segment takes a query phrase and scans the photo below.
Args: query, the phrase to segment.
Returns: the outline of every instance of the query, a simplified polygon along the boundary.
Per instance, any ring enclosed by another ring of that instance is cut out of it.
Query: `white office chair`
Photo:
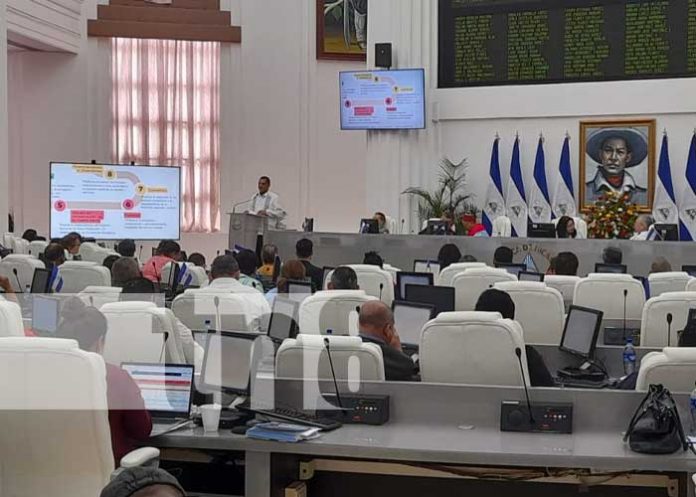
[[[686,287],[686,291],[689,292],[696,292],[696,278],[694,278],[692,277],[688,282]]]
[[[396,282],[397,277],[397,273],[402,272],[402,269],[397,268],[386,263],[384,263],[383,266],[383,270],[389,273],[390,273],[391,277],[392,277],[392,281]]]
[[[653,384],[661,384],[674,393],[689,393],[693,390],[696,379],[696,348],[664,348],[662,352],[653,352],[645,356],[641,362],[636,384],[636,391],[647,391],[649,386]]]
[[[300,305],[298,318],[299,328],[303,334],[326,334],[327,330],[332,330],[333,335],[358,335],[358,310],[365,302],[379,299],[368,295],[362,290],[328,290],[318,292],[306,298]]]
[[[690,308],[696,307],[696,292],[668,292],[648,300],[643,308],[641,324],[641,347],[657,347],[678,346],[678,331],[685,328]],[[668,327],[667,320],[667,314],[672,314],[672,324]],[[667,335],[668,329],[670,329],[669,346]]]
[[[22,337],[25,335],[21,309],[17,303],[3,300],[0,300],[0,337]]]
[[[386,305],[391,306],[394,299],[394,281],[389,272],[385,271],[377,266],[359,264],[361,265],[349,265],[355,272],[357,276],[359,288],[364,291],[367,295],[376,297],[383,301]]]
[[[30,242],[22,238],[14,237],[13,242],[13,253],[18,254],[29,255]]]
[[[109,270],[105,267],[100,265],[95,262],[83,261],[67,261],[59,267],[59,273],[63,280],[63,286],[60,293],[78,293],[90,286],[111,286],[111,275]]]
[[[337,379],[351,381],[385,381],[384,361],[381,348],[377,345],[369,343],[363,343],[360,337],[334,336],[330,338],[331,357]],[[278,350],[276,357],[276,376],[280,378],[332,379],[330,366],[325,348],[324,337],[316,335],[301,335],[294,339],[285,340]]]
[[[389,231],[389,234],[393,235],[400,234],[399,224],[397,220],[389,216],[385,216],[386,220],[386,226]]]
[[[480,296],[485,290],[493,287],[496,283],[517,281],[516,277],[503,269],[485,267],[483,268],[472,268],[465,271],[454,276],[452,285],[455,289],[455,309],[458,311],[473,311]]]
[[[3,246],[8,249],[13,249],[14,237],[13,233],[9,232],[5,232],[3,233],[2,244]]]
[[[118,287],[104,286],[89,286],[82,290],[78,295],[86,305],[92,306],[99,309],[106,304],[119,302],[122,291],[122,288]]]
[[[464,263],[456,263],[452,264],[440,272],[437,284],[440,286],[452,286],[452,281],[455,275],[462,273],[468,269],[477,268],[484,268],[489,266],[482,262],[466,262]]]
[[[93,242],[86,242],[81,244],[79,254],[83,261],[88,262],[92,262],[101,265],[106,257],[113,255],[120,255],[114,251],[104,248]]]
[[[426,324],[421,335],[420,354],[421,377],[423,382],[486,385],[523,386],[519,363],[514,350],[521,348],[522,367],[528,386],[529,377],[522,329],[517,322],[503,319],[499,313],[465,312],[442,313],[435,319]]]
[[[650,297],[656,297],[668,292],[682,292],[686,291],[687,286],[691,278],[689,274],[685,272],[666,272],[664,273],[651,273],[648,277],[650,293]]]
[[[493,223],[491,237],[499,237],[508,238],[512,236],[512,224],[510,218],[506,216],[500,216],[494,220]]]
[[[559,345],[563,334],[565,308],[563,298],[559,291],[548,287],[544,283],[532,282],[504,282],[495,284],[494,288],[508,293],[515,304],[515,319],[522,327],[524,334],[524,341],[528,344]]]
[[[108,482],[115,467],[113,458],[108,413],[106,375],[104,360],[96,354],[80,351],[76,341],[51,338],[0,338],[0,424],[4,427],[0,432],[0,458],[3,468],[0,480],[0,495],[10,497],[60,494],[73,497],[95,497]],[[135,465],[141,465],[159,456],[159,450],[149,448],[135,451],[126,456]]]
[[[191,263],[185,263],[176,263],[180,266],[179,284],[187,288],[190,287],[204,287],[208,282],[208,277],[204,269],[196,266]],[[169,284],[173,267],[173,263],[169,263],[163,267],[161,274],[161,280],[163,284]]]
[[[24,292],[26,288],[31,286],[35,269],[40,268],[45,268],[45,264],[29,255],[23,254],[11,254],[0,261],[0,275],[8,278],[15,292]],[[18,275],[13,274],[15,269]]]
[[[216,292],[209,289],[192,289],[186,291],[175,298],[172,304],[171,310],[178,319],[192,331],[206,331],[206,321],[210,322],[211,329],[217,329],[219,325],[222,331],[249,332],[253,330],[252,316],[249,307],[249,302],[243,294],[235,294],[227,292]],[[219,303],[216,308],[215,302]]]
[[[48,242],[40,240],[36,240],[29,243],[28,254],[37,259],[44,253],[47,246],[48,246]]]
[[[104,357],[107,362],[114,364],[120,364],[124,362],[163,363],[185,364],[185,359],[181,353],[182,348],[177,346],[176,334],[165,309],[159,308],[153,302],[134,302],[130,301],[106,304],[100,309],[108,321],[108,331],[106,337],[104,351]]]
[[[559,291],[563,297],[566,308],[573,302],[575,287],[582,278],[576,276],[554,275],[546,275],[544,281],[547,287],[553,288]]]
[[[582,279],[576,285],[573,303],[579,306],[600,310],[604,312],[604,319],[624,319],[624,291],[628,292],[625,299],[626,319],[633,320],[640,320],[645,301],[645,294],[643,286],[640,281],[627,274],[604,274],[590,273],[587,278]]]

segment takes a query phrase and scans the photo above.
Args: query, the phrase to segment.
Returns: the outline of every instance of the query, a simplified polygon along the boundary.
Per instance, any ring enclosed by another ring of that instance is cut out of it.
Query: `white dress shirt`
[[[263,331],[263,323],[271,312],[271,308],[263,293],[252,287],[244,285],[234,278],[219,278],[210,282],[210,284],[202,290],[207,292],[212,291],[226,292],[243,295],[245,302],[248,304],[247,309],[248,319],[251,324],[251,331]]]
[[[268,225],[270,229],[275,229],[280,230],[285,229],[284,219],[286,218],[287,213],[281,205],[279,201],[279,196],[275,193],[269,191],[264,194],[256,193],[252,198],[250,202],[249,213],[256,214],[262,211],[266,211],[268,218]]]

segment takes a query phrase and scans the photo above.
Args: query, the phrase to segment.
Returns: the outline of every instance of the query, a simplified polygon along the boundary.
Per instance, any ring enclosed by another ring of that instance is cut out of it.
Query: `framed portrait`
[[[656,163],[656,120],[622,120],[620,121],[580,121],[580,168],[579,172],[580,194],[580,209],[584,211],[598,200],[601,195],[608,192],[628,193],[632,200],[642,211],[651,212],[655,185]]]
[[[367,52],[367,10],[368,0],[316,0],[316,41],[317,59],[330,60],[346,60],[365,61]]]

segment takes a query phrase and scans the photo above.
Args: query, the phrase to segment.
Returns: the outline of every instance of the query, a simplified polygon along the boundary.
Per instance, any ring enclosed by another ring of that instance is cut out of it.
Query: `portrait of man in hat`
[[[653,180],[655,168],[654,157],[654,120],[628,123],[581,123],[581,180],[584,186],[581,198],[584,208],[596,202],[605,193],[629,194],[632,202],[644,209],[649,209],[652,201]]]

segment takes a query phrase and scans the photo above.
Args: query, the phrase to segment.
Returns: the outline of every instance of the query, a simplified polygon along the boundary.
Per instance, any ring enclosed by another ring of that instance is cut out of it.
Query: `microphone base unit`
[[[504,401],[501,406],[500,429],[503,432],[534,433],[563,434],[572,434],[573,418],[573,403],[532,403],[530,407],[532,415],[532,420],[526,403],[517,401]]]
[[[344,424],[358,424],[378,426],[384,425],[389,421],[390,415],[390,397],[387,395],[357,395],[341,394],[340,398],[343,409],[329,410],[318,410],[316,415],[323,418],[333,419]],[[335,394],[324,394],[322,398],[333,405],[338,406],[338,402]]]
[[[633,341],[634,346],[640,346],[640,329],[633,328],[611,327],[604,328],[604,345],[611,346],[625,346],[630,337]]]

